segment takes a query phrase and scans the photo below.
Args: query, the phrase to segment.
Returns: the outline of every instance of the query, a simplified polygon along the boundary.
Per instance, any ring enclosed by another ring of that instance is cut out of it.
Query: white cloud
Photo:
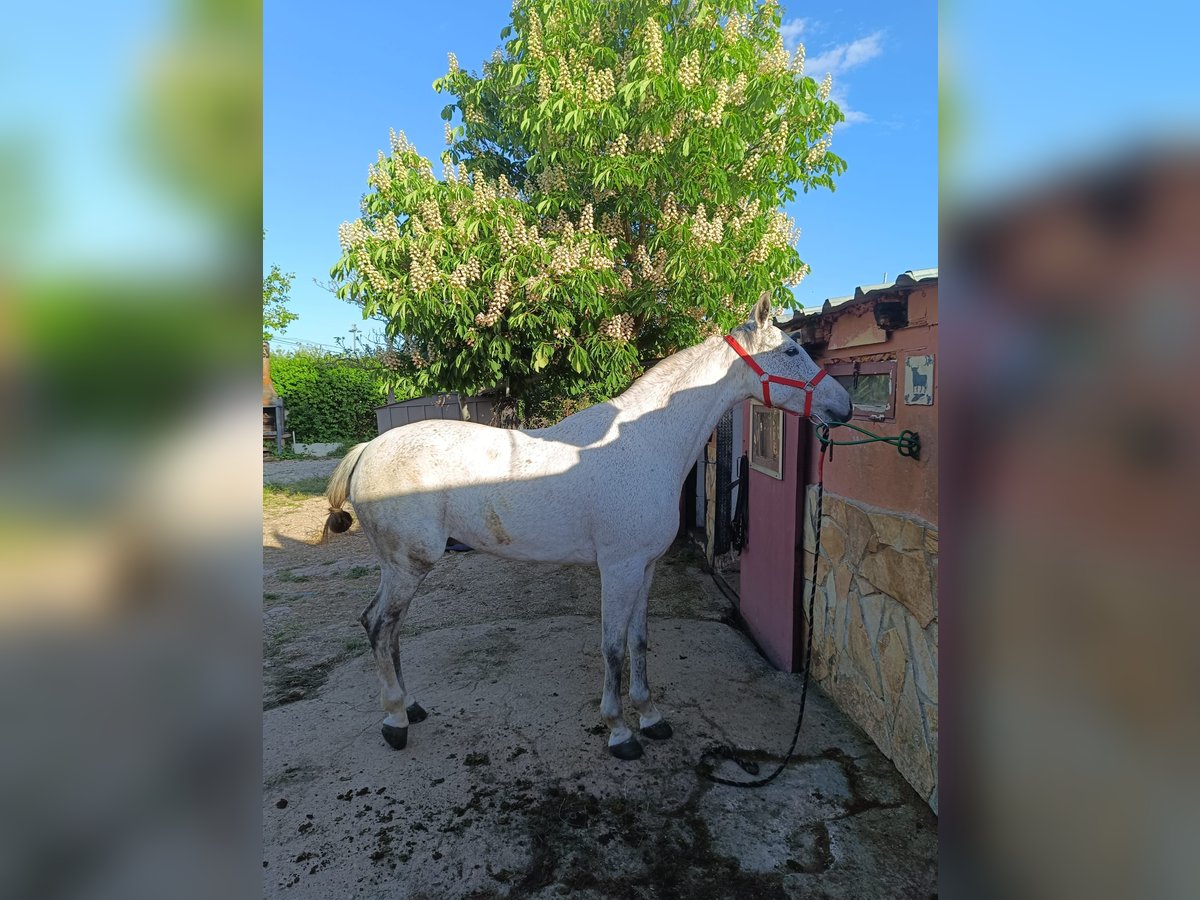
[[[827,73],[832,74],[835,78],[843,73],[866,63],[882,54],[883,31],[879,31],[849,43],[839,44],[807,59],[805,68],[807,73],[819,80]]]
[[[780,32],[786,48],[790,51],[794,51],[802,36],[808,28],[810,20],[803,18],[796,18],[783,22],[780,27]]]
[[[848,101],[848,85],[840,76],[882,55],[883,51],[883,31],[878,31],[848,43],[837,44],[806,60],[805,73],[820,81],[827,73],[833,76],[832,98],[846,116],[842,127],[872,121],[867,113],[851,108]]]
[[[861,124],[873,121],[867,113],[850,108],[844,98],[834,98],[845,117],[845,121],[841,123],[841,127],[847,127],[854,124]]]

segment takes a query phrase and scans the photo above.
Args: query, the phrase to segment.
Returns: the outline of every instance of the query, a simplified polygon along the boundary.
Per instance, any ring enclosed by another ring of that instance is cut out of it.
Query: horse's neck
[[[668,465],[681,481],[725,412],[749,394],[753,374],[743,364],[733,365],[736,358],[722,338],[713,338],[702,344],[669,358],[646,374],[612,402],[617,409],[614,425],[620,440],[641,443],[647,455],[646,463]]]

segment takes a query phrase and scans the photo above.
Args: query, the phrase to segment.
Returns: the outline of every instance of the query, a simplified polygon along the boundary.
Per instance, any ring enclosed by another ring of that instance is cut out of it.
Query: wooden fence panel
[[[457,419],[461,418],[459,399],[456,393],[431,397],[426,397],[390,404],[377,408],[377,425],[380,434],[388,430],[408,424],[429,419]],[[485,398],[470,398],[465,402],[471,421],[482,424],[491,424],[493,412],[493,403]]]

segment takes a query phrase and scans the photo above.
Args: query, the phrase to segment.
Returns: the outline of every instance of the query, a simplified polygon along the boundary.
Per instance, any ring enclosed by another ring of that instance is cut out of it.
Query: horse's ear
[[[758,301],[753,310],[752,315],[752,319],[758,329],[762,329],[766,327],[771,318],[772,306],[772,298],[770,292],[764,291],[760,296]]]

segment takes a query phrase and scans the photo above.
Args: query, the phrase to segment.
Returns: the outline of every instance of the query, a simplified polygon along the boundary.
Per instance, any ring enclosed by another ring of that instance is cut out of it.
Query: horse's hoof
[[[636,738],[632,736],[625,741],[616,745],[610,745],[608,748],[611,755],[618,759],[625,761],[631,761],[641,758],[643,754],[643,748]]]
[[[667,721],[663,719],[649,726],[644,727],[640,729],[641,734],[646,737],[653,740],[665,740],[671,738],[673,734],[673,730]]]
[[[410,725],[424,721],[428,716],[428,714],[419,703],[413,703],[406,708],[406,713]]]
[[[381,730],[383,736],[388,745],[397,750],[401,750],[406,747],[407,739],[407,727],[399,727],[383,724]]]

